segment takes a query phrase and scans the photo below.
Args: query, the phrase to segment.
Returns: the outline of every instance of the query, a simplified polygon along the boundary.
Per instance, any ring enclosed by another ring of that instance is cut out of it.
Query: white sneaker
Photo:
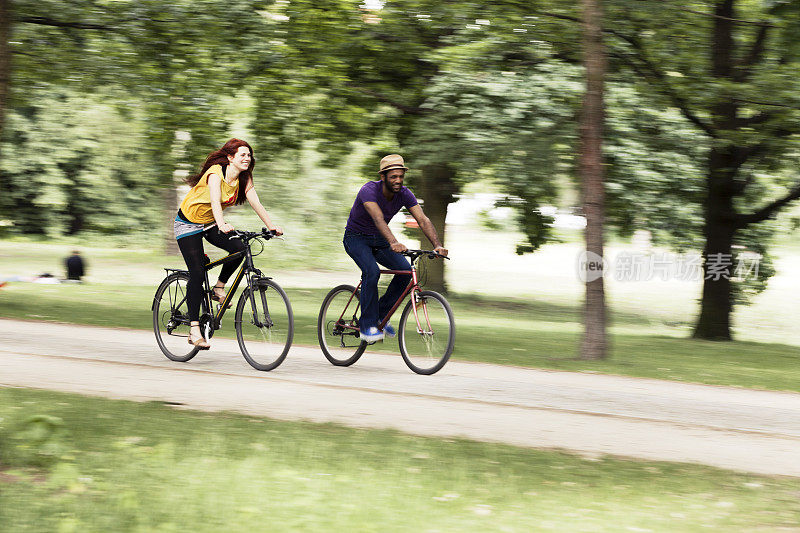
[[[361,340],[369,343],[373,343],[383,339],[385,334],[376,327],[371,327],[366,331],[361,331],[360,336]]]
[[[391,325],[387,323],[384,327],[383,331],[385,335],[385,337],[390,338],[392,338],[396,336],[396,330]]]

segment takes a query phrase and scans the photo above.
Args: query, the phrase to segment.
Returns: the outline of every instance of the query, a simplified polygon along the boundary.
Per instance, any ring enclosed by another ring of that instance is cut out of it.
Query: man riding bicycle
[[[383,331],[378,328],[381,317],[385,317],[410,281],[410,274],[395,275],[383,296],[379,300],[377,288],[380,271],[377,262],[391,270],[411,270],[410,264],[400,252],[406,251],[407,247],[398,241],[388,226],[388,222],[403,207],[407,208],[425,235],[434,246],[434,251],[447,257],[448,251],[443,246],[432,223],[424,213],[413,193],[402,184],[407,169],[400,154],[391,154],[381,159],[379,167],[380,180],[367,182],[360,190],[350,211],[343,240],[345,250],[363,272],[360,297],[361,317],[359,322],[360,338],[369,343],[396,335],[394,328],[387,323]]]

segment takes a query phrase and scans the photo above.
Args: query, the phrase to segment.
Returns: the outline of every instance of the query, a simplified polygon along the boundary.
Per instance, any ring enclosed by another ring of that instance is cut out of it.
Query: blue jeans
[[[378,280],[380,275],[378,263],[391,270],[412,270],[408,260],[402,255],[393,251],[385,238],[378,235],[369,235],[346,230],[344,235],[343,242],[346,252],[356,263],[362,271],[362,282],[360,292],[360,302],[361,310],[360,327],[361,331],[367,331],[369,327],[376,327],[402,294],[411,279],[411,275],[394,275],[384,295],[379,300],[377,293]]]

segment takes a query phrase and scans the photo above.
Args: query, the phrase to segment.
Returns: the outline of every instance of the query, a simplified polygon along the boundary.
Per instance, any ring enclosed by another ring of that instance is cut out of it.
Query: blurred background
[[[3,1],[0,103],[2,195],[0,199],[0,238],[31,259],[44,244],[122,249],[177,256],[170,221],[187,188],[181,180],[198,169],[206,155],[231,137],[245,138],[255,148],[256,188],[275,220],[287,228],[287,242],[271,251],[270,266],[282,272],[304,270],[353,270],[339,243],[348,211],[360,184],[376,177],[377,159],[389,152],[403,153],[411,168],[407,180],[457,260],[429,265],[428,286],[441,291],[519,296],[576,305],[581,283],[574,275],[584,226],[578,169],[578,124],[583,87],[580,13],[574,2],[499,3],[236,1]],[[721,305],[734,309],[733,329],[752,339],[759,316],[774,318],[795,310],[780,297],[792,283],[797,238],[798,98],[798,8],[792,1],[694,2],[665,9],[659,2],[606,2],[605,13],[605,233],[611,250],[633,252],[646,262],[653,253],[701,254],[718,219],[736,265],[745,251],[759,263],[726,289]],[[690,326],[699,313],[702,280],[640,276],[616,287],[613,272],[607,278],[611,307],[666,317],[669,323]],[[53,262],[34,267],[4,254],[3,276],[34,275],[37,269],[59,273],[62,250],[52,250]],[[252,227],[258,219],[241,207],[230,217],[238,227]],[[394,222],[411,244],[421,236],[398,219]],[[100,281],[106,267],[99,260],[86,279]],[[702,338],[734,336],[723,324],[723,331],[706,331]],[[757,295],[780,286],[773,298]],[[792,342],[777,331],[774,340]]]

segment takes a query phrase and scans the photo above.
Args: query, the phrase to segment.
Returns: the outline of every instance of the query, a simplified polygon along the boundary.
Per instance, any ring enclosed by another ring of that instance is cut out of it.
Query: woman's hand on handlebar
[[[229,233],[234,230],[234,227],[230,224],[226,222],[225,222],[218,226],[219,230],[223,233]]]
[[[279,236],[283,235],[283,231],[282,227],[276,226],[277,227],[269,228],[268,229],[269,231],[273,233],[274,233],[275,236]]]

